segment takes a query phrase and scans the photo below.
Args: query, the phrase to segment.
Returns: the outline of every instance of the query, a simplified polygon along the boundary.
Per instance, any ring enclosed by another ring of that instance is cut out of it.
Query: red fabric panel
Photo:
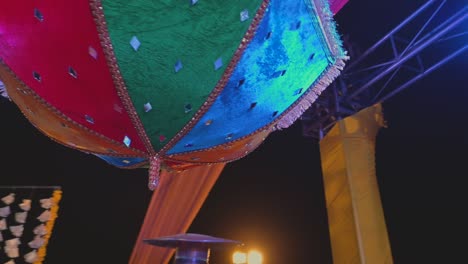
[[[132,140],[131,146],[139,150],[146,151],[117,93],[101,47],[100,42],[88,1],[5,1],[0,9],[0,56],[4,61],[23,82],[46,101],[71,119],[86,127],[118,142],[121,142],[126,135]],[[68,72],[69,65],[77,72],[77,79],[73,78]],[[88,52],[90,45],[97,53],[97,59],[93,58]],[[35,8],[44,16],[42,22],[35,17]],[[41,75],[41,82],[33,78],[33,70]],[[86,121],[85,115],[89,115],[94,120],[94,124]]]
[[[160,184],[154,192],[136,242],[135,243],[132,254],[128,263],[133,264],[168,263],[175,249],[157,247],[143,243],[143,240],[158,237],[185,233],[194,219],[209,193],[225,166],[224,162],[219,164],[200,166],[188,169],[180,173],[163,171],[161,175],[161,180]]]
[[[0,78],[5,84],[8,94],[12,101],[16,104],[27,119],[38,129],[48,137],[68,147],[83,151],[113,156],[117,153],[130,157],[145,157],[145,154],[134,149],[124,146],[119,142],[115,142],[101,135],[98,135],[68,119],[61,115],[42,100],[31,90],[22,83],[18,81],[8,68],[0,62]]]

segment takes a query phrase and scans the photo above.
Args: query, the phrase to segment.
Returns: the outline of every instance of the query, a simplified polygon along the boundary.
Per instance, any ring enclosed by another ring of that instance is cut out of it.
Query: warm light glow
[[[243,264],[247,263],[247,254],[239,251],[237,251],[233,253],[232,258],[234,264]]]
[[[262,255],[259,251],[254,250],[250,250],[248,254],[248,264],[262,264],[263,260],[263,256]]]

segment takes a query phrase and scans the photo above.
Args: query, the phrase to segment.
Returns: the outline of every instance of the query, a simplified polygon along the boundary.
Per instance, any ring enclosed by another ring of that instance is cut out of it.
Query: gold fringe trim
[[[58,205],[61,199],[62,195],[62,191],[60,190],[54,190],[52,197],[53,202],[53,206],[50,209],[50,219],[47,221],[46,226],[47,233],[43,236],[44,241],[45,240],[43,245],[39,248],[37,254],[39,259],[35,261],[34,264],[42,264],[45,258],[46,254],[46,250],[48,243],[49,239],[50,239],[55,222],[55,220],[58,216],[59,205]]]

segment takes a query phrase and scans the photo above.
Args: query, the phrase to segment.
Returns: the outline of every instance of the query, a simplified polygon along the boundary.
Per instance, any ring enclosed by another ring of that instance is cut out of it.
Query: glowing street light
[[[239,251],[234,252],[232,256],[232,258],[233,264],[262,264],[263,262],[263,257],[261,253],[259,251],[255,250],[250,250],[247,254],[243,252]]]
[[[252,250],[248,252],[247,261],[248,264],[262,264],[263,262],[263,258],[262,254],[258,251],[254,250]]]
[[[243,252],[237,251],[235,252],[234,252],[232,256],[232,260],[234,264],[246,264],[247,262],[247,254]]]

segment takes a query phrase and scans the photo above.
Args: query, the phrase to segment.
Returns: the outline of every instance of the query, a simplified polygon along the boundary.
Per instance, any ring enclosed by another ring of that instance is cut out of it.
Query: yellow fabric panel
[[[159,186],[154,192],[132,253],[129,263],[132,264],[168,263],[175,249],[162,248],[149,245],[143,242],[144,239],[154,238],[178,234],[186,232],[222,171],[226,163],[220,163],[218,164],[201,166],[190,168],[181,172],[173,172],[163,171],[161,175],[161,181]]]
[[[375,171],[375,139],[378,131],[384,124],[381,104],[376,104],[338,122],[320,142],[320,148],[331,243],[334,264],[349,263],[393,263],[389,241]]]

